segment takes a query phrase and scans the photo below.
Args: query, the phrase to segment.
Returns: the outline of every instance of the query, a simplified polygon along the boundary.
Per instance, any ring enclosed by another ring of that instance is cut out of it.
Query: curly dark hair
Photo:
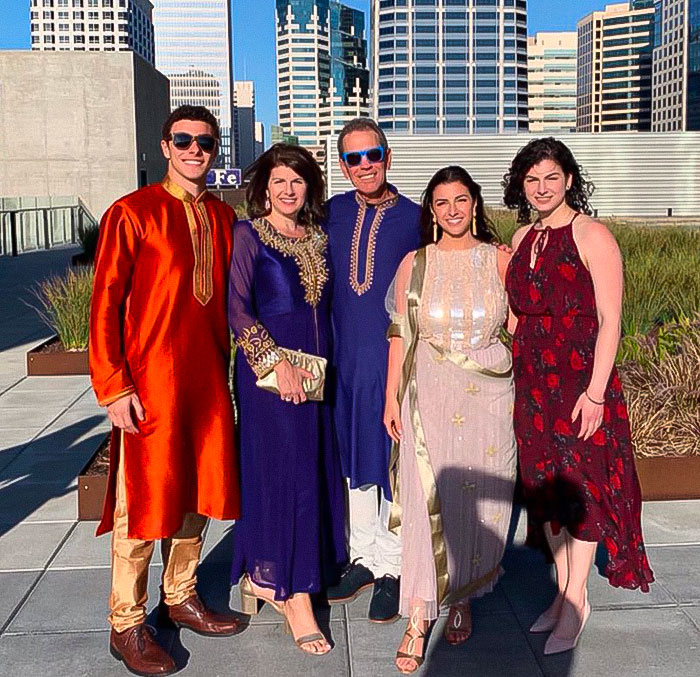
[[[170,139],[172,126],[178,121],[185,120],[201,121],[207,123],[212,127],[213,134],[218,140],[220,137],[220,129],[218,121],[212,112],[207,108],[203,106],[185,105],[181,105],[170,113],[168,117],[165,121],[162,128],[162,139],[166,141]]]
[[[325,188],[324,177],[318,164],[310,152],[301,146],[278,143],[272,146],[252,163],[245,172],[245,178],[251,178],[246,190],[246,198],[248,205],[248,214],[251,219],[268,216],[272,210],[267,206],[268,183],[273,168],[280,166],[288,167],[297,173],[307,184],[306,202],[298,214],[298,222],[304,226],[319,224],[325,219]]]
[[[476,225],[476,239],[486,242],[493,242],[496,238],[493,226],[485,214],[484,204],[480,186],[462,166],[449,166],[441,169],[431,178],[422,195],[420,224],[421,228],[421,241],[423,246],[433,242],[433,219],[431,208],[435,188],[439,185],[458,182],[462,184],[469,192],[476,205],[475,221]],[[442,228],[438,227],[437,241],[442,237]]]
[[[523,187],[526,175],[533,166],[547,159],[554,161],[560,166],[567,177],[572,177],[572,185],[566,192],[565,201],[574,210],[590,215],[593,211],[589,204],[589,199],[595,188],[592,182],[586,180],[584,172],[571,151],[563,142],[551,137],[546,137],[533,140],[519,150],[512,162],[509,170],[503,177],[502,186],[504,190],[504,203],[506,207],[518,210],[518,223],[526,224],[531,222],[531,206],[527,200]]]

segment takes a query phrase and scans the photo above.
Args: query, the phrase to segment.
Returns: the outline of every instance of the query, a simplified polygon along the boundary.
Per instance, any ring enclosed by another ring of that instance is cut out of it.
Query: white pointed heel
[[[544,649],[544,655],[551,655],[566,652],[575,648],[585,627],[591,612],[591,608],[587,600],[586,601],[584,612],[579,631],[573,639],[562,639],[557,637],[552,633],[547,640]]]

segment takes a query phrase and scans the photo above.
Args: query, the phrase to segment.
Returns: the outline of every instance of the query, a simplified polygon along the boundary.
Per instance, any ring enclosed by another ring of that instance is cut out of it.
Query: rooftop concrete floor
[[[0,551],[0,673],[17,677],[125,675],[127,671],[108,654],[109,537],[94,538],[95,523],[77,522],[76,476],[108,428],[84,377],[25,377],[25,352],[49,333],[20,299],[28,298],[25,288],[51,270],[59,270],[67,264],[71,250],[60,250],[0,259]],[[700,635],[700,501],[645,503],[644,526],[649,555],[657,580],[649,594],[612,589],[594,568],[590,578],[590,599],[594,610],[578,648],[572,653],[545,658],[542,651],[546,635],[530,635],[526,629],[553,597],[551,571],[540,556],[522,547],[522,515],[504,560],[505,573],[494,593],[474,603],[474,635],[461,648],[450,647],[441,637],[442,619],[433,632],[422,674],[437,676],[514,677],[615,676],[684,677],[699,674]],[[366,621],[368,594],[348,606],[319,609],[319,616],[335,647],[327,657],[305,657],[284,633],[278,617],[266,607],[241,636],[215,639],[160,628],[159,638],[173,653],[186,676],[346,675],[379,677],[396,675],[393,659],[404,625],[377,626]],[[232,544],[230,524],[213,522],[208,527],[198,581],[202,596],[215,608],[238,608],[238,593],[227,585]],[[151,565],[149,609],[154,607],[161,565],[158,554]]]

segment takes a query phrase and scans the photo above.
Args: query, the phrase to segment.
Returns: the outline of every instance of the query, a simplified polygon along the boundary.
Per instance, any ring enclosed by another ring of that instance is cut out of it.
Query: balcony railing
[[[78,235],[84,228],[97,226],[97,221],[84,203],[80,198],[0,198],[0,255],[17,256],[22,253],[76,243],[78,239]]]

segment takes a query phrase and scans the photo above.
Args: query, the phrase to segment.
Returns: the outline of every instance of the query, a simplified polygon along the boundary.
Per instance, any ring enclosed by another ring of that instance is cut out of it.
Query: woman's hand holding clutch
[[[399,443],[402,435],[400,408],[396,396],[387,395],[384,414],[384,424],[388,434],[394,442]]]
[[[281,399],[295,404],[299,404],[304,402],[308,399],[303,388],[302,380],[315,378],[312,373],[300,367],[294,367],[286,358],[277,364],[274,368],[276,374]]]

